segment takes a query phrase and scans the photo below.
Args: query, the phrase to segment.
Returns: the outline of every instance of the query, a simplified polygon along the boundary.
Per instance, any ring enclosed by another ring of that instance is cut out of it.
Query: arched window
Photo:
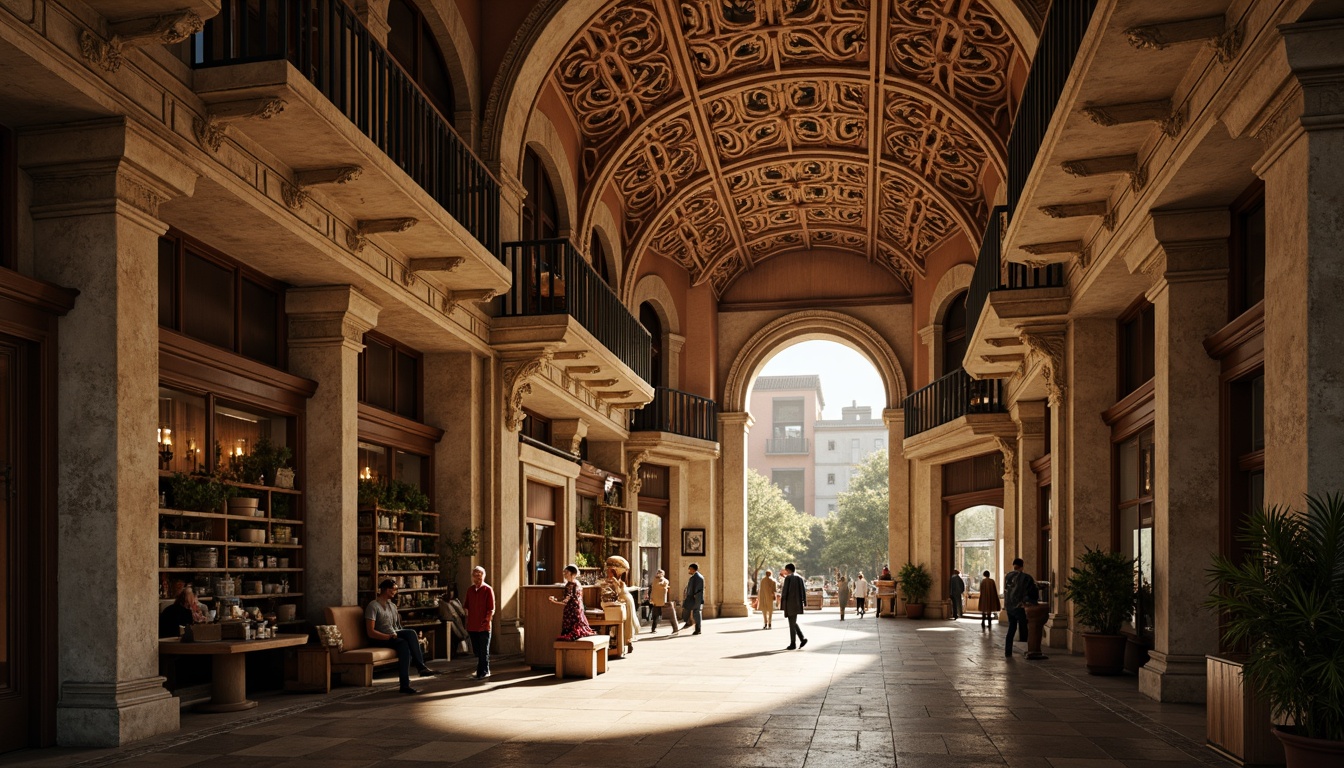
[[[943,375],[962,367],[962,362],[967,350],[966,303],[967,292],[963,291],[953,298],[944,316],[942,324],[943,344]]]
[[[388,45],[390,53],[420,87],[451,126],[457,109],[452,82],[445,58],[424,16],[410,0],[390,0],[387,18],[389,24]]]
[[[651,303],[645,302],[639,307],[639,320],[641,324],[650,334],[652,338],[651,355],[651,384],[662,387],[665,383],[663,375],[663,351],[662,347],[663,333],[659,316]]]
[[[559,237],[559,219],[557,202],[553,187],[543,164],[535,152],[529,148],[525,153],[523,172],[523,181],[526,193],[523,205],[522,230],[522,240],[539,240]]]
[[[612,286],[611,273],[604,247],[600,239],[595,234],[592,238],[592,243],[591,254],[593,267],[602,281],[608,286]]]

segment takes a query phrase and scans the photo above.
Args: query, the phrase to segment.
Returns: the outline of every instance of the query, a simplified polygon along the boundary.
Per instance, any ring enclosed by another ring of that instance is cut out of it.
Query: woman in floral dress
[[[549,598],[551,602],[563,605],[562,624],[562,632],[557,639],[562,640],[574,640],[596,634],[585,617],[581,588],[577,580],[579,571],[575,565],[570,564],[564,568],[563,575],[565,582],[565,595],[561,600],[553,596]]]

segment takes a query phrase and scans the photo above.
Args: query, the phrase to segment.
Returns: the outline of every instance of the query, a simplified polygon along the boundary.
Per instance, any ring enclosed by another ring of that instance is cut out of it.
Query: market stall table
[[[257,702],[246,699],[246,676],[245,653],[304,645],[308,642],[307,634],[278,634],[272,638],[257,640],[228,640],[205,642],[181,642],[179,638],[160,639],[159,653],[166,655],[208,655],[212,657],[212,674],[211,701],[197,706],[199,711],[217,713],[240,711],[257,707]]]
[[[625,634],[625,619],[606,619],[593,616],[588,616],[588,623],[596,632],[607,634],[616,640],[616,647],[609,652],[609,658],[623,658],[626,651],[626,645],[628,641]]]

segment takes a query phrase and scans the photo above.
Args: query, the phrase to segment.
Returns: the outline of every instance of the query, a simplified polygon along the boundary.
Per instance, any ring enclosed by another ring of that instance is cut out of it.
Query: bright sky
[[[768,361],[760,375],[792,375],[815,374],[820,376],[825,405],[823,417],[827,419],[838,419],[842,417],[841,409],[856,401],[860,405],[872,406],[874,418],[881,418],[881,411],[887,406],[881,380],[875,368],[864,356],[841,344],[829,341],[816,340],[802,342],[781,351]]]

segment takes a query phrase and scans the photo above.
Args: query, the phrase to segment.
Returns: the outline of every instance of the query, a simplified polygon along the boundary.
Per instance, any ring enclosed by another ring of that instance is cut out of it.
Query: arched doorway
[[[651,336],[651,368],[652,384],[656,387],[669,385],[664,375],[664,360],[663,349],[664,333],[661,320],[655,307],[649,302],[643,302],[639,308],[639,322]]]

